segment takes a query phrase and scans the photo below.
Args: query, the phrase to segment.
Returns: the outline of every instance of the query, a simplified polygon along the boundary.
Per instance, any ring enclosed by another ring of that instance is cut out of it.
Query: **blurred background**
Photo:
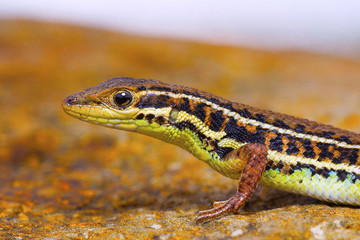
[[[203,42],[240,46],[281,50],[295,49],[357,58],[360,53],[360,19],[359,15],[360,3],[355,0],[350,0],[343,2],[333,0],[327,1],[313,1],[309,0],[299,1],[274,0],[270,2],[261,0],[249,1],[231,1],[227,0],[220,3],[213,0],[207,1],[203,0],[195,1],[188,0],[180,1],[168,1],[154,0],[150,2],[143,0],[126,1],[106,0],[51,1],[41,0],[29,1],[23,0],[3,1],[0,7],[1,18],[24,18],[76,24],[86,26],[108,29],[140,35],[192,40]]]
[[[112,0],[92,1],[27,1],[13,0],[0,3],[0,174],[0,238],[14,238],[49,237],[86,239],[93,237],[120,239],[125,238],[138,238],[165,239],[170,237],[187,238],[197,236],[212,239],[221,237],[225,238],[240,229],[249,237],[291,237],[295,239],[305,236],[313,236],[310,228],[328,220],[326,216],[332,216],[342,224],[320,225],[329,236],[342,229],[347,229],[340,235],[344,238],[356,237],[356,229],[360,228],[356,209],[341,207],[331,207],[304,197],[272,190],[264,190],[267,194],[260,193],[245,206],[245,214],[225,218],[205,226],[195,226],[192,221],[197,211],[211,207],[211,201],[227,199],[236,192],[236,181],[225,178],[181,149],[148,137],[92,125],[73,119],[62,112],[61,103],[67,96],[116,76],[157,79],[166,82],[195,87],[238,102],[323,122],[360,133],[360,3],[356,1],[231,1],[116,1]]]

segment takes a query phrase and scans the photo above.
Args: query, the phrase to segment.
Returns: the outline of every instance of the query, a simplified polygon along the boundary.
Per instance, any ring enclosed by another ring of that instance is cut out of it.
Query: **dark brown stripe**
[[[201,103],[198,103],[195,107],[194,115],[199,118],[202,122],[205,122],[205,119],[207,115],[206,114],[205,108],[207,107],[207,104],[203,103],[199,102]]]
[[[225,117],[223,115],[223,111],[217,111],[215,112],[211,112],[210,115],[210,120],[211,122],[209,128],[214,131],[220,131],[222,125],[225,120]]]

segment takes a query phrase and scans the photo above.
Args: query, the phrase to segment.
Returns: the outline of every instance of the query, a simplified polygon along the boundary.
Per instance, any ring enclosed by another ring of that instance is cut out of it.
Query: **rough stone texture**
[[[360,132],[360,62],[325,56],[294,52],[275,53],[230,47],[214,46],[185,42],[134,37],[99,30],[45,23],[17,21],[0,21],[0,30],[0,165],[0,239],[25,239],[38,237],[44,239],[217,239],[351,239],[360,239],[360,208],[331,205],[308,198],[265,188],[259,189],[246,206],[242,214],[225,217],[202,225],[195,225],[194,220],[197,211],[210,208],[212,201],[226,199],[236,191],[236,181],[225,178],[177,147],[143,136],[91,125],[72,118],[63,113],[60,104],[66,96],[115,76],[145,77],[199,88],[236,101],[332,124],[347,129]]]

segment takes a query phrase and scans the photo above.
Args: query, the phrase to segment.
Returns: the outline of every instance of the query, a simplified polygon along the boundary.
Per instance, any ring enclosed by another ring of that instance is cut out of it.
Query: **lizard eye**
[[[118,106],[123,108],[126,107],[131,104],[133,100],[133,96],[132,95],[129,91],[125,90],[122,90],[113,95],[115,96],[113,98],[115,104]]]

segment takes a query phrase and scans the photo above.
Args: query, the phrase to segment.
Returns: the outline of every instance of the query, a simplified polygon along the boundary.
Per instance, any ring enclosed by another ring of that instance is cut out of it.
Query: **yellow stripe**
[[[211,130],[208,126],[203,123],[200,119],[193,115],[189,114],[188,113],[184,111],[180,111],[177,117],[176,122],[180,122],[187,121],[191,122],[198,130],[206,136],[211,138],[214,139],[220,139],[226,135],[227,134],[223,131],[219,131],[219,132]]]
[[[281,161],[286,163],[286,165],[291,165],[289,164],[296,165],[297,163],[306,164],[310,164],[315,166],[316,167],[320,168],[324,168],[336,170],[343,170],[349,173],[353,173],[360,174],[360,169],[358,166],[345,164],[346,163],[335,164],[331,162],[320,162],[315,159],[308,158],[302,157],[301,158],[294,156],[290,156],[286,154],[280,153],[275,151],[269,150],[268,153],[268,159],[275,161],[273,162],[277,162]]]

